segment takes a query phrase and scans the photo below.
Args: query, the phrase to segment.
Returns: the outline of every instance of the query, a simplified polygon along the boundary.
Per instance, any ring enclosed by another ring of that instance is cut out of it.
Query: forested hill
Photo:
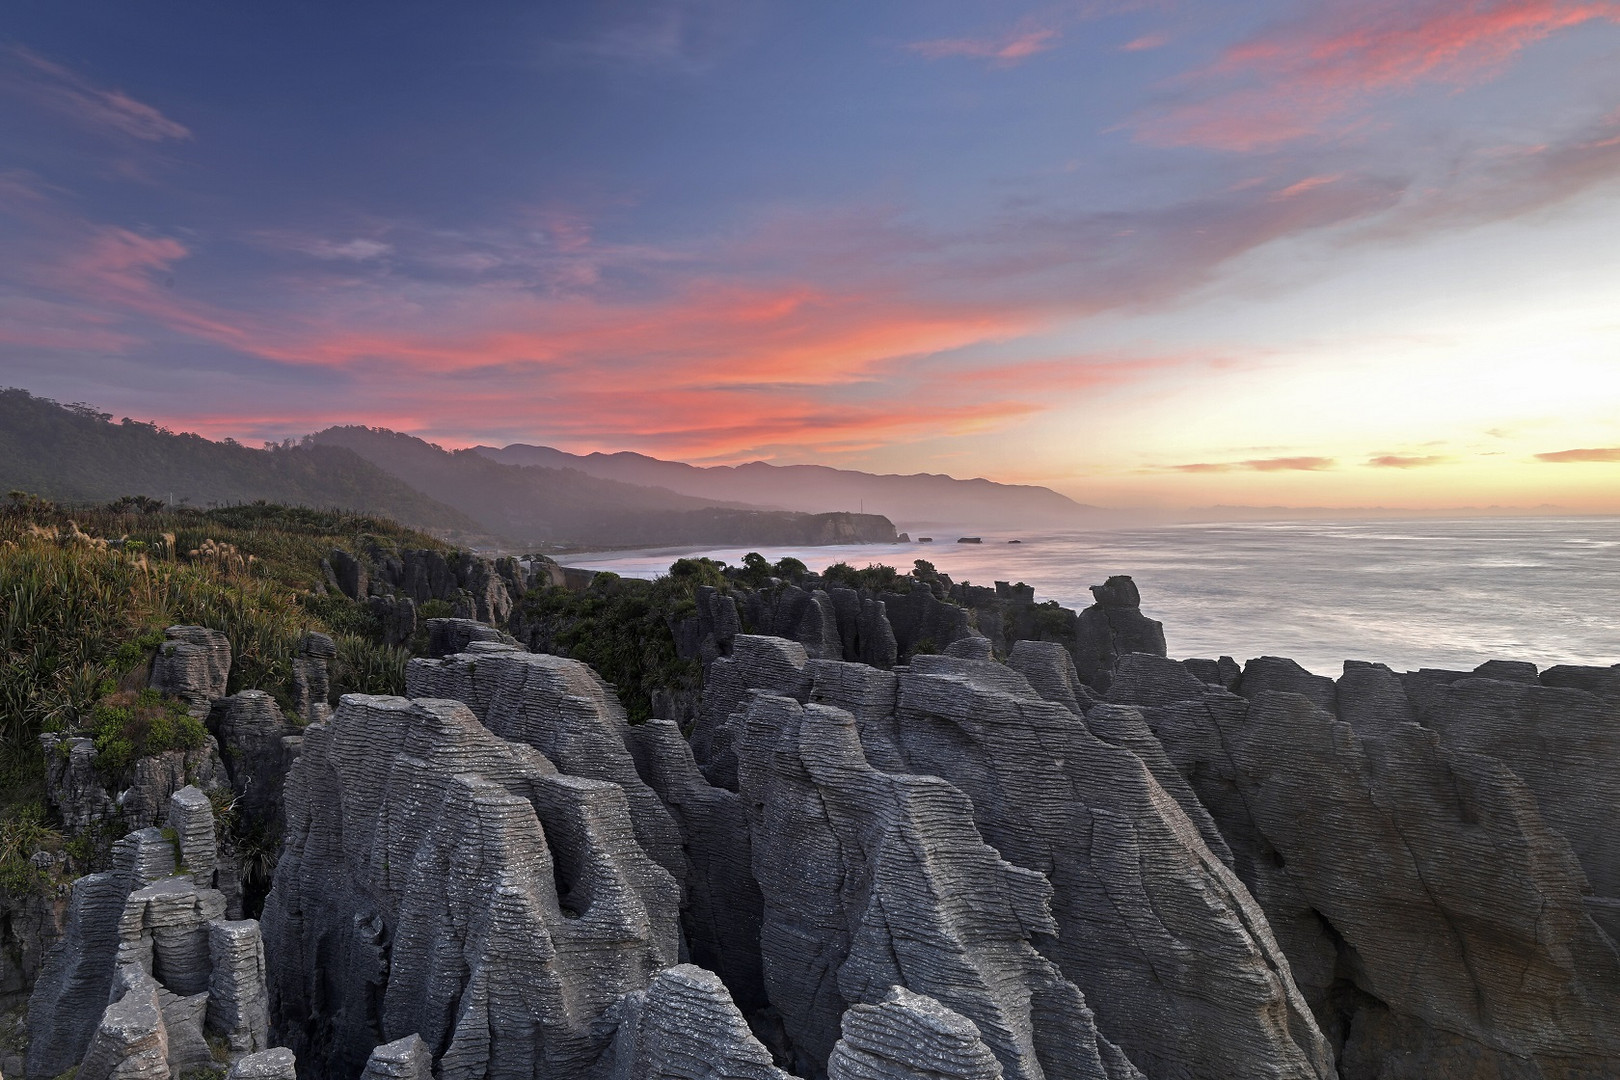
[[[432,498],[342,446],[312,444],[256,450],[230,441],[217,442],[127,418],[118,421],[85,405],[62,405],[18,389],[0,389],[0,491],[21,490],[66,503],[104,502],[126,495],[138,494],[201,506],[267,501],[324,508],[341,508],[380,515],[443,534],[481,535],[490,531],[463,513]]]

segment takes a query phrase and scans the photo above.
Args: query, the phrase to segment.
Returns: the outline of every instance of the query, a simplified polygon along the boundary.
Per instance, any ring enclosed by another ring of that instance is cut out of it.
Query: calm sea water
[[[789,554],[818,570],[833,562],[884,563],[906,569],[923,557],[956,580],[988,585],[999,580],[1033,584],[1038,598],[1078,609],[1092,602],[1088,587],[1120,573],[1133,575],[1143,596],[1143,611],[1164,623],[1171,656],[1234,656],[1240,661],[1263,654],[1290,656],[1312,671],[1337,676],[1345,659],[1374,660],[1401,670],[1422,667],[1470,668],[1492,658],[1529,660],[1544,667],[1559,663],[1610,665],[1620,662],[1620,518],[1566,518],[1234,523],[1020,536],[1019,545],[985,533],[982,545],[956,544],[954,534],[932,544],[759,549],[772,562]],[[736,564],[748,548],[701,551],[640,551],[566,557],[566,562],[651,579],[682,554],[704,554]]]

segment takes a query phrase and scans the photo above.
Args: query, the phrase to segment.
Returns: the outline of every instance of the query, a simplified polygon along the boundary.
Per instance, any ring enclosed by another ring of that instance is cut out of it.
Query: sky
[[[1110,506],[1538,507],[1620,513],[1620,0],[1085,0],[1081,2],[689,0],[471,4],[11,1],[0,10],[0,384],[254,446],[345,422],[385,426],[453,447],[526,441],[577,452],[629,450],[702,464],[759,460],[1045,484],[1083,501]]]

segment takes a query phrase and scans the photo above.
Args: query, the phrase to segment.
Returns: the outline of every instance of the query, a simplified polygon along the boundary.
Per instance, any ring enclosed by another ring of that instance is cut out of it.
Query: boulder
[[[600,1075],[602,1080],[790,1080],[755,1037],[718,977],[696,966],[685,964],[661,970],[645,989],[628,993],[612,1012],[618,1026]]]
[[[1091,587],[1096,602],[1079,613],[1076,624],[1074,655],[1077,670],[1081,679],[1100,692],[1107,692],[1115,664],[1120,657],[1130,653],[1145,653],[1164,657],[1167,652],[1162,624],[1143,615],[1140,609],[1140,594],[1131,576],[1116,575],[1108,578],[1104,585]]]

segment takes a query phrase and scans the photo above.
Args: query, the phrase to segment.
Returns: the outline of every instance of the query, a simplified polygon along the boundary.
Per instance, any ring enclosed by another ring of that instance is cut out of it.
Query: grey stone
[[[231,646],[226,636],[218,631],[198,626],[177,626],[166,627],[164,641],[154,659],[149,685],[163,693],[185,700],[193,716],[205,718],[213,702],[225,695],[231,664]]]
[[[828,1062],[828,1080],[999,1080],[1004,1074],[999,1062],[983,1042],[976,1024],[933,999],[897,986],[878,1004],[856,1004],[843,1014],[841,1036]]]
[[[662,802],[641,779],[625,742],[630,729],[624,709],[608,686],[588,666],[564,657],[508,650],[450,656],[440,660],[414,659],[407,668],[407,691],[413,697],[452,698],[466,703],[480,721],[499,737],[534,746],[563,773],[618,784],[628,802],[638,842],[649,855],[684,885],[687,876],[680,831]]]
[[[293,1052],[286,1048],[273,1048],[242,1056],[235,1060],[226,1074],[226,1080],[297,1080],[296,1058]]]
[[[738,794],[709,784],[698,769],[689,745],[673,722],[655,719],[629,729],[629,745],[640,774],[672,814],[679,827],[690,868],[681,920],[693,962],[720,975],[738,1006],[751,1012],[767,1006],[759,947],[759,932],[763,916],[763,900],[752,872],[752,852],[746,811]]]
[[[718,977],[689,963],[660,971],[645,989],[629,993],[613,1010],[619,1023],[600,1080],[790,1080],[786,1073],[774,1066],[770,1053],[755,1038]]]
[[[598,1060],[612,1036],[602,1017],[613,1003],[677,960],[679,888],[673,878],[637,845],[624,792],[612,783],[560,775],[537,749],[495,736],[460,702],[346,695],[329,723],[311,726],[287,785],[287,839],[263,918],[274,1032],[303,1059],[308,1079],[357,1075],[378,1041],[416,1033],[439,1052],[438,1080],[527,1080],[535,1075],[581,1075]]]
[[[1104,585],[1091,587],[1096,602],[1080,612],[1077,618],[1074,657],[1079,677],[1100,692],[1107,692],[1115,664],[1120,657],[1132,653],[1145,653],[1160,656],[1168,655],[1162,624],[1141,614],[1139,590],[1129,576],[1110,576]]]
[[[895,984],[934,996],[976,1021],[1008,1077],[1102,1077],[1102,1040],[1080,992],[1032,947],[1031,938],[1055,932],[1048,907],[1052,890],[1041,874],[1006,863],[976,833],[966,797],[938,777],[886,774],[870,766],[862,752],[855,719],[844,711],[769,694],[756,694],[747,709],[739,767],[742,796],[749,811],[754,867],[766,904],[761,939],[767,987],[804,1071],[819,1070],[839,1037],[840,1018],[851,1003],[881,1001]]]
[[[433,1080],[431,1051],[419,1036],[413,1034],[375,1048],[369,1058],[362,1076],[362,1080]]]
[[[207,1027],[225,1039],[233,1053],[252,1053],[268,1048],[268,1003],[264,951],[259,922],[253,920],[213,921],[209,926],[209,950],[211,970],[207,1006]]]

